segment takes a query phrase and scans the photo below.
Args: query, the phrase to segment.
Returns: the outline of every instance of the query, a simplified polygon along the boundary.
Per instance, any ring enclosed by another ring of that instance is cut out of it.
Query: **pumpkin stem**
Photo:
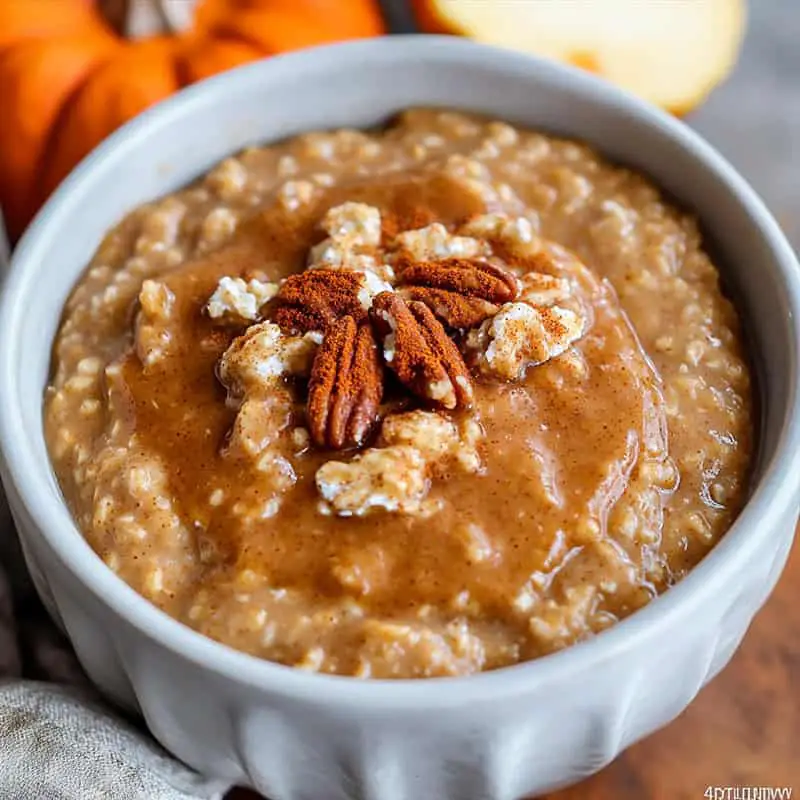
[[[174,35],[177,30],[167,10],[167,0],[96,0],[99,9],[101,14],[116,33],[125,38],[138,38],[156,35]]]
[[[165,0],[152,0],[153,7],[157,15],[163,32],[168,35],[172,35],[176,33],[176,29],[173,25],[169,15],[166,10],[165,4]]]
[[[124,36],[128,15],[129,0],[97,0],[97,6],[102,16],[111,28],[120,36]]]

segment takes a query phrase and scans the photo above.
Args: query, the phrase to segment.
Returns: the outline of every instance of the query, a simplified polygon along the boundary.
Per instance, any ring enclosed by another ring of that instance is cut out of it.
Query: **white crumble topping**
[[[348,202],[328,210],[322,221],[322,227],[330,236],[309,249],[307,268],[344,268],[362,272],[369,276],[375,275],[390,290],[395,277],[392,267],[382,262],[375,254],[360,252],[365,248],[378,248],[381,240],[381,217],[379,209],[362,203]]]
[[[373,255],[356,253],[344,243],[327,237],[321,242],[310,248],[307,265],[309,269],[322,268],[343,267],[360,271],[373,270],[377,268],[377,261]]]
[[[453,257],[474,257],[487,254],[488,250],[485,243],[474,238],[469,237],[452,235],[445,226],[437,222],[423,228],[407,231],[398,235],[395,239],[399,249],[416,261],[422,261],[442,259]]]
[[[375,275],[380,279],[390,284],[394,282],[395,276],[393,268],[388,264],[381,261],[373,255],[355,252],[330,239],[326,239],[309,249],[307,269],[320,269],[343,268]]]
[[[322,226],[332,239],[354,246],[378,247],[381,240],[381,216],[378,208],[362,203],[354,202],[347,202],[328,210],[323,219]]]
[[[505,304],[495,316],[485,321],[479,329],[471,331],[467,338],[467,348],[477,353],[477,363],[481,370],[512,381],[521,377],[527,367],[538,365],[561,354],[584,333],[585,319],[574,311],[557,306],[547,307],[536,307],[520,302]]]
[[[279,288],[276,283],[263,282],[256,279],[246,281],[241,278],[233,278],[229,276],[224,276],[219,281],[217,287],[207,303],[206,308],[208,314],[212,319],[235,318],[247,321],[254,321],[258,318],[260,308],[276,295]]]
[[[503,214],[486,214],[474,217],[467,221],[461,228],[461,233],[468,236],[489,239],[497,239],[512,244],[529,244],[535,241],[536,235],[532,221],[525,217],[509,217]]]
[[[429,472],[440,466],[457,466],[467,472],[476,472],[482,467],[477,445],[483,433],[478,423],[469,420],[460,427],[446,417],[437,413],[418,410],[386,417],[382,425],[378,446],[367,450],[349,462],[329,461],[318,470],[316,477],[317,487],[324,501],[319,510],[325,515],[359,516],[376,509],[407,514],[429,514],[433,507],[422,503],[429,489]]]
[[[543,273],[529,272],[520,279],[521,290],[517,300],[534,306],[549,306],[567,300],[571,294],[570,281],[566,278],[548,275]]]
[[[285,375],[307,375],[320,338],[318,332],[311,332],[301,336],[288,336],[282,333],[278,325],[270,322],[264,322],[249,327],[243,335],[236,338],[219,360],[219,378],[235,396],[260,388],[269,389]]]
[[[484,435],[480,424],[472,418],[468,418],[459,425],[446,416],[435,412],[416,410],[387,417],[382,424],[379,442],[386,446],[405,445],[415,447],[431,466],[450,465],[456,464],[466,472],[478,472],[481,468],[481,459],[477,448]]]
[[[467,221],[461,228],[460,232],[467,235],[479,237],[504,243],[516,255],[529,258],[538,255],[542,250],[544,246],[542,239],[538,236],[539,221],[534,212],[528,212],[530,216],[510,216],[503,214],[495,213],[476,216]],[[511,202],[513,201],[500,197],[501,202]]]
[[[328,509],[339,516],[363,516],[375,508],[390,512],[418,513],[428,490],[427,465],[421,453],[415,448],[407,446],[395,446],[386,448],[368,449],[348,462],[329,461],[318,469],[315,480],[319,493],[328,505]]]
[[[416,448],[429,465],[457,459],[463,450],[475,450],[469,443],[463,442],[458,428],[452,420],[433,411],[410,411],[404,414],[395,414],[385,419],[381,428],[381,443],[389,446],[398,445],[406,445]]]
[[[362,286],[358,293],[358,298],[361,305],[366,311],[370,309],[375,296],[383,292],[390,292],[394,290],[392,285],[381,279],[375,272],[367,271],[364,275]]]
[[[392,415],[384,420],[381,428],[380,443],[386,446],[403,445],[411,446],[417,449],[426,461],[435,462],[452,456],[460,447],[459,429],[451,419],[435,412],[417,410],[405,413]]]

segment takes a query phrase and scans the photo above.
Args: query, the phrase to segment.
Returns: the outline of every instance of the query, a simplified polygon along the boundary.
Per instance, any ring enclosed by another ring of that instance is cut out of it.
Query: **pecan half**
[[[433,405],[449,409],[469,405],[472,400],[472,388],[469,372],[459,351],[440,323],[424,303],[413,301],[407,302],[394,293],[384,292],[375,297],[370,314],[374,325],[383,342],[384,358],[387,365],[407,388]]]
[[[501,268],[478,259],[452,257],[431,262],[405,262],[398,267],[401,283],[455,291],[463,295],[481,298],[494,303],[511,302],[519,291],[516,278]]]
[[[311,438],[317,446],[335,449],[363,444],[377,420],[377,411],[383,395],[383,374],[374,334],[368,322],[357,324],[353,316],[347,315],[330,324],[313,362],[309,384],[307,407],[307,419]]]
[[[277,309],[274,315],[275,320],[286,333],[297,334],[312,331],[326,331],[333,322],[346,315],[351,315],[357,323],[366,317],[366,312],[360,296],[364,283],[363,273],[346,269],[314,269],[292,275],[285,280],[276,296]]]
[[[499,311],[500,306],[477,297],[468,297],[453,291],[417,286],[407,286],[399,289],[400,293],[405,299],[424,303],[433,313],[440,320],[449,327],[455,329],[469,329],[478,326],[485,320]]]
[[[512,301],[518,295],[519,287],[517,279],[503,269],[478,259],[460,258],[449,258],[430,262],[416,262],[402,261],[397,268],[399,285],[406,296],[426,304],[440,320],[452,328],[471,328],[497,312],[501,304]]]

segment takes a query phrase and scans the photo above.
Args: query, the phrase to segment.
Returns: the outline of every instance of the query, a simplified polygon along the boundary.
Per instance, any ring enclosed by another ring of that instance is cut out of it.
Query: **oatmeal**
[[[382,132],[317,132],[231,156],[189,188],[135,210],[108,234],[66,305],[44,408],[48,443],[63,492],[84,535],[109,567],[158,607],[209,637],[270,660],[309,670],[367,677],[421,677],[468,674],[533,659],[595,634],[636,610],[683,577],[725,533],[743,503],[754,435],[750,384],[738,324],[693,220],[670,205],[643,176],[610,164],[583,145],[467,115],[415,109]]]

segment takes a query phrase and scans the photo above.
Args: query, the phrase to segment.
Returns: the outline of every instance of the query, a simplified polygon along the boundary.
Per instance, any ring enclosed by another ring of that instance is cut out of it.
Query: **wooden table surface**
[[[571,788],[549,795],[546,800],[703,800],[707,787],[750,786],[793,787],[795,796],[800,799],[800,544],[796,544],[778,587],[754,623],[730,665],[702,691],[693,704],[673,724],[632,747],[599,774]],[[226,800],[255,800],[259,796],[245,790],[234,790]]]

